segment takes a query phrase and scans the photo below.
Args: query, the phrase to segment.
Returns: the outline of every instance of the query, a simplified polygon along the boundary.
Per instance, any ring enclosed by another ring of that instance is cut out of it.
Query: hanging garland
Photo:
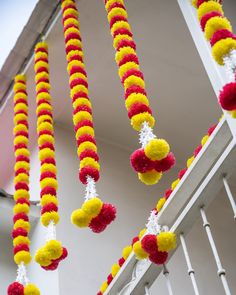
[[[108,19],[112,36],[114,41],[113,45],[116,51],[115,59],[119,68],[118,73],[125,90],[125,103],[132,126],[135,130],[139,132],[140,141],[142,148],[135,151],[131,156],[131,164],[133,168],[138,174],[140,180],[147,185],[152,185],[157,183],[161,178],[163,173],[169,170],[175,163],[174,155],[170,151],[169,144],[163,139],[157,139],[155,134],[153,133],[153,129],[155,122],[149,102],[145,88],[144,76],[140,69],[139,62],[136,51],[136,47],[128,20],[128,15],[123,0],[105,0],[105,7],[108,14]]]
[[[39,158],[41,166],[40,170],[41,204],[42,207],[41,212],[41,224],[47,228],[47,241],[45,245],[38,250],[35,256],[35,261],[40,264],[41,267],[46,270],[54,270],[58,268],[59,263],[67,257],[67,251],[56,238],[56,225],[59,221],[57,191],[58,186],[57,179],[57,173],[55,156],[54,137],[53,119],[50,90],[48,56],[48,45],[44,42],[39,42],[35,48],[35,76],[37,99],[36,98],[37,108],[36,112],[37,116],[37,130],[38,136]]]
[[[94,129],[93,127],[92,106],[88,94],[88,86],[87,75],[85,70],[84,57],[78,19],[78,12],[74,1],[70,0],[62,0],[63,22],[65,41],[66,56],[68,64],[67,70],[69,75],[70,93],[74,110],[73,115],[73,120],[78,150],[77,151],[80,161],[79,178],[82,184],[86,185],[85,201],[80,209],[75,210],[72,214],[71,219],[73,224],[81,228],[85,227],[89,227],[93,232],[98,233],[102,232],[116,217],[116,210],[113,205],[105,203],[98,197],[95,184],[99,179],[99,174],[100,168]]]
[[[14,89],[14,132],[15,166],[15,176],[14,180],[15,190],[14,196],[15,204],[13,210],[14,217],[13,218],[14,225],[12,233],[14,251],[13,249],[15,263],[18,265],[17,276],[16,281],[9,285],[7,292],[8,295],[39,295],[40,291],[37,287],[29,282],[26,271],[26,266],[30,263],[31,259],[30,248],[29,249],[30,241],[28,236],[30,231],[29,214],[30,207],[29,182],[30,158],[30,153],[28,147],[28,140],[29,136],[28,131],[28,101],[26,85],[26,79],[24,75],[17,75],[15,78]]]
[[[113,264],[110,274],[107,277],[106,281],[103,282],[97,295],[101,295],[105,293],[106,290],[118,273],[120,269],[128,258],[132,251],[136,254],[136,259],[140,260],[148,258],[152,262],[156,264],[162,264],[166,262],[168,258],[168,251],[174,249],[176,246],[176,238],[174,233],[170,232],[162,232],[158,235],[151,233],[152,229],[158,227],[158,221],[157,217],[167,200],[175,189],[181,179],[187,171],[191,165],[193,161],[206,143],[218,124],[213,124],[208,130],[207,134],[202,138],[201,143],[194,151],[194,155],[187,160],[187,168],[182,169],[179,173],[177,179],[172,183],[171,188],[167,189],[163,198],[160,198],[155,207],[151,212],[148,221],[147,227],[140,231],[139,235],[133,238],[131,245],[124,248],[122,252],[122,256],[117,263]],[[147,231],[148,227],[150,229]],[[157,228],[157,232],[159,229]]]
[[[230,79],[230,82],[226,84],[220,92],[219,97],[219,103],[223,109],[230,112],[233,118],[236,118],[236,35],[232,31],[232,27],[228,19],[224,16],[224,12],[221,3],[223,1],[193,0],[192,3],[197,10],[198,19],[202,30],[205,34],[206,41],[209,41],[212,48],[212,55],[216,62],[220,65],[225,65]]]

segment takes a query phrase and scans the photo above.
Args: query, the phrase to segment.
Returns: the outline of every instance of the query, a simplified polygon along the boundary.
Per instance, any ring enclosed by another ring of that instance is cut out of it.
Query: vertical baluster
[[[226,295],[231,295],[231,293],[227,282],[226,277],[225,269],[223,269],[218,252],[216,247],[215,242],[212,235],[209,222],[208,222],[204,208],[202,207],[200,210],[201,215],[203,223],[203,227],[205,228],[210,245],[212,250],[213,254],[218,270],[218,272],[217,272],[222,282],[224,290]]]
[[[170,282],[169,275],[169,271],[164,263],[163,268],[163,275],[165,276],[166,282],[167,287],[169,295],[173,295],[172,287]]]
[[[150,295],[149,288],[148,289],[148,285],[149,284],[145,285],[145,295]]]
[[[184,234],[180,234],[180,239],[184,254],[188,270],[188,273],[190,277],[193,287],[195,295],[199,295],[199,293],[195,277],[195,272],[193,268],[191,263],[189,254],[187,248],[184,236],[182,235]]]
[[[228,183],[225,177],[223,177],[223,182],[225,189],[226,192],[229,199],[230,203],[231,204],[234,215],[234,219],[236,219],[236,206],[234,198],[232,194]]]

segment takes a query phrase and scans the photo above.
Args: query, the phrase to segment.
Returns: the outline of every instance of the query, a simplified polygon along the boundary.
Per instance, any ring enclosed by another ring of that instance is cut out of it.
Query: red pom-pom
[[[127,21],[127,18],[126,18],[122,16],[117,15],[117,16],[112,17],[110,21],[110,27],[111,29],[113,25],[118,21]]]
[[[217,30],[213,35],[210,40],[210,43],[213,48],[214,44],[223,39],[230,38],[234,39],[234,40],[236,39],[236,35],[229,31],[230,30],[224,29],[220,29],[222,30]]]
[[[42,166],[44,164],[51,164],[56,165],[56,162],[54,158],[47,158],[42,161],[41,162]]]
[[[56,190],[54,188],[50,187],[46,186],[48,187],[45,187],[45,188],[41,190],[40,195],[41,197],[46,194],[50,194],[54,196],[56,196]]]
[[[53,144],[48,142],[44,143],[44,144],[40,146],[40,150],[45,149],[43,148],[48,148],[54,151],[55,149]]]
[[[217,125],[218,124],[215,124],[211,126],[208,130],[208,135],[210,136],[213,132],[215,129]]]
[[[168,199],[172,192],[172,189],[167,189],[165,193],[165,198]]]
[[[88,94],[82,91],[78,91],[80,92],[76,92],[73,97],[72,100],[74,103],[75,101],[76,100],[82,98],[88,99],[89,101]]]
[[[92,158],[96,161],[98,162],[99,161],[99,157],[97,153],[95,151],[88,149],[87,149],[82,152],[81,153],[79,157],[80,159],[80,161],[87,157],[91,157]]]
[[[77,106],[75,110],[74,109],[73,114],[75,114],[81,111],[85,111],[91,114],[92,114],[92,110],[89,106],[85,105],[80,105],[78,106]]]
[[[197,7],[198,9],[199,7],[202,3],[210,1],[211,0],[198,0],[196,5]],[[218,0],[219,3],[222,3],[222,0]]]
[[[102,295],[104,294],[100,291],[96,294],[98,295]]]
[[[168,257],[168,252],[166,252],[156,251],[156,252],[150,255],[149,257],[150,261],[156,264],[164,264],[166,261]]]
[[[17,282],[14,282],[8,286],[7,293],[9,295],[24,295],[24,286],[21,284]]]
[[[89,120],[83,120],[81,121],[76,125],[74,129],[75,131],[76,133],[78,129],[85,126],[88,126],[93,128],[93,123]]]
[[[154,169],[159,172],[165,172],[171,169],[175,164],[175,158],[173,153],[171,151],[167,156],[167,157],[159,161],[155,161],[154,164],[155,162],[154,167]]]
[[[137,64],[138,65],[139,65],[139,61],[137,55],[133,54],[130,54],[126,55],[122,58],[118,64],[119,68],[120,67],[128,62],[133,62]]]
[[[21,189],[29,191],[29,188],[27,184],[23,182],[19,182],[15,184],[15,190],[20,190]]]
[[[17,238],[15,237],[22,236],[27,237],[28,233],[25,229],[19,227],[19,228],[14,229],[12,232],[12,238]]]
[[[156,235],[152,234],[148,234],[144,236],[141,241],[141,245],[144,250],[149,254],[154,254],[157,250],[157,240]]]
[[[134,151],[130,158],[130,161],[133,168],[136,172],[143,173],[148,171],[149,170],[153,169],[154,163],[154,162],[149,159],[145,154],[144,149],[139,149],[135,151]]]
[[[182,179],[182,178],[186,172],[187,170],[187,168],[185,168],[181,170],[178,174],[178,178],[181,179]]]
[[[142,88],[139,86],[133,85],[129,87],[128,87],[125,92],[125,98],[126,100],[129,96],[130,95],[133,93],[140,93],[144,95],[147,95],[146,91]]]
[[[116,216],[116,210],[115,206],[112,205],[107,203],[103,203],[102,209],[101,210],[98,216],[103,224],[108,225],[113,221],[115,220]]]
[[[30,160],[29,157],[22,155],[20,155],[16,157],[16,162],[20,161],[24,161],[28,163],[29,163]]]
[[[119,266],[122,267],[123,263],[124,265],[125,259],[123,257],[119,259],[118,262]]]
[[[107,278],[107,280],[108,286],[112,281],[113,279],[112,274],[109,274]]]
[[[16,245],[13,250],[14,255],[19,252],[22,251],[24,251],[29,252],[29,248],[27,244],[18,244],[20,245]]]
[[[219,97],[219,102],[222,108],[228,111],[231,111],[236,109],[236,82],[233,82],[226,84],[221,91]]]
[[[48,171],[43,172],[40,176],[40,181],[41,181],[45,178],[52,178],[56,179],[56,177],[55,173]]]
[[[41,266],[44,270],[48,271],[52,271],[57,269],[59,264],[57,261],[53,261],[49,266]]]
[[[125,6],[123,4],[119,3],[115,3],[117,2],[114,3],[109,6],[107,13],[108,11],[108,13],[114,8],[121,8],[125,10]]]
[[[57,262],[58,263],[63,260],[68,256],[68,252],[66,248],[64,247],[63,246],[63,251],[61,256],[57,259],[53,260],[53,262]]]
[[[95,138],[92,136],[88,134],[83,134],[85,135],[82,135],[78,138],[77,143],[78,147],[81,143],[88,141],[93,143],[96,144]]]
[[[117,45],[117,50],[118,52],[121,48],[126,47],[130,47],[134,49],[135,51],[136,49],[136,45],[133,41],[124,39],[122,39]]]
[[[137,102],[137,103],[132,104],[128,112],[128,116],[130,119],[134,116],[141,113],[147,112],[151,114],[152,114],[151,108],[146,105],[142,103]]]
[[[98,181],[100,174],[99,176],[99,171],[96,169],[92,167],[88,166],[85,167],[81,169],[80,168],[79,174],[79,178],[82,183],[86,185],[87,183],[87,177],[89,176],[93,178],[95,182]]]
[[[14,224],[17,220],[21,219],[25,221],[29,221],[29,219],[27,215],[28,214],[23,213],[19,213],[15,215],[14,214],[13,220]]]
[[[218,16],[222,17],[222,14],[216,11],[212,11],[212,12],[207,13],[201,18],[200,23],[202,31],[204,31],[207,21],[213,17]]]
[[[16,204],[28,204],[26,205],[30,206],[30,202],[25,198],[19,198],[18,200],[17,198]]]
[[[90,229],[95,233],[100,233],[106,229],[106,225],[100,220],[99,215],[95,218],[93,218],[89,225]]]
[[[132,244],[131,242],[132,246],[138,241],[139,241],[139,237],[137,236],[132,239]]]
[[[122,81],[123,84],[124,82],[129,76],[133,75],[139,77],[144,80],[144,78],[143,74],[140,70],[134,69],[129,69],[123,76],[121,81]]]
[[[194,157],[196,157],[200,151],[201,151],[202,147],[200,144],[194,151]]]
[[[43,214],[47,212],[57,212],[58,210],[58,209],[57,205],[53,203],[50,203],[42,207],[41,212],[41,214]]]

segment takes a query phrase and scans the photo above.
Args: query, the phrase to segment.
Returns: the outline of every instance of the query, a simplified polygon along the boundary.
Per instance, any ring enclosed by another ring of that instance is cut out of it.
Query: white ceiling
[[[126,0],[129,18],[137,45],[137,49],[142,70],[144,72],[149,99],[157,121],[155,131],[158,136],[168,140],[177,159],[177,166],[183,169],[186,160],[192,153],[209,127],[217,121],[221,114],[216,98],[183,17],[176,1],[172,0],[163,1],[159,0]],[[91,1],[80,0],[79,5],[82,37],[84,45],[85,58],[89,80],[90,97],[93,104],[93,109],[96,133],[97,137],[131,151],[138,147],[138,134],[131,128],[124,103],[122,86],[118,78],[117,69],[114,59],[114,51],[105,12],[103,1]],[[49,35],[48,41],[49,45],[52,92],[54,98],[55,116],[57,123],[62,124],[66,127],[72,128],[72,109],[69,96],[68,78],[66,68],[62,25],[60,18]],[[7,171],[1,176],[0,185],[4,184],[11,173],[12,165],[9,170],[9,163],[13,163],[13,153],[8,153],[12,148],[12,106],[10,102],[0,116],[0,135],[3,140],[1,167]],[[31,98],[31,120],[35,121],[34,109],[35,99],[33,66],[32,64],[27,72],[29,97]],[[233,22],[236,29],[236,22],[233,17],[236,6],[235,0],[225,0],[225,10]],[[34,126],[30,128],[34,133]]]

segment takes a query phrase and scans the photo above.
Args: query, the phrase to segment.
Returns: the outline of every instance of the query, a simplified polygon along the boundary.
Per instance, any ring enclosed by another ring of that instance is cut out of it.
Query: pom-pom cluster
[[[46,243],[46,244],[38,250],[35,256],[35,260],[43,269],[48,271],[57,269],[60,262],[66,258],[68,254],[66,248],[62,247],[61,243],[59,241],[55,240],[51,240],[47,242]]]
[[[128,22],[128,15],[123,0],[105,0],[105,7],[107,12],[108,20],[113,38],[113,45],[116,51],[115,59],[119,69],[118,72],[125,91],[125,103],[132,126],[135,130],[142,132],[143,125],[148,124],[149,128],[154,128],[155,120],[152,115],[152,111],[149,105],[149,102],[145,88],[144,76],[140,69],[139,62],[136,51],[136,46],[130,26]],[[147,142],[144,149],[136,150],[131,157],[131,163],[135,171],[138,172],[139,179],[144,183],[148,185],[152,185],[158,182],[162,175],[162,172],[166,171],[172,167],[174,163],[174,159],[173,154],[169,154],[170,147],[166,141],[162,139],[152,139]]]
[[[115,219],[116,215],[116,208],[110,204],[104,203],[99,199],[99,198],[95,197],[84,202],[81,209],[78,209],[73,212],[71,217],[72,223],[81,228],[85,227],[89,227],[94,233],[99,233],[105,230],[106,227]]]
[[[47,227],[52,222],[55,226],[59,221],[57,191],[58,186],[57,177],[57,172],[55,156],[55,147],[52,106],[52,99],[50,93],[49,71],[48,56],[48,45],[44,42],[39,42],[35,48],[35,78],[37,99],[36,97],[37,107],[36,113],[37,115],[37,125],[38,141],[39,153],[38,153],[41,166],[40,170],[41,204],[42,207],[41,212],[41,221],[43,225]],[[40,262],[46,260],[51,263],[51,256],[45,249],[46,245],[38,250],[35,259],[43,268],[45,264]],[[59,241],[56,245],[60,245],[60,250],[62,254],[63,248]],[[52,262],[53,266],[58,265],[59,259],[56,263]],[[51,244],[56,246],[53,240]]]
[[[31,260],[30,250],[29,247],[30,241],[28,237],[30,229],[29,217],[28,216],[30,208],[29,197],[30,199],[29,190],[29,181],[30,159],[30,153],[28,147],[29,134],[28,133],[28,101],[26,85],[26,79],[24,75],[18,75],[15,77],[14,90],[14,131],[15,165],[15,176],[14,180],[15,190],[14,196],[15,204],[13,210],[14,218],[13,216],[14,227],[12,233],[14,249],[14,262],[19,265],[23,262],[25,264],[29,264]]]
[[[26,82],[26,77],[20,74],[15,77],[15,81],[13,89],[14,93],[14,131],[13,129],[14,137],[15,161],[15,165],[14,169],[15,173],[14,181],[15,189],[14,197],[15,203],[13,210],[14,217],[13,218],[14,226],[12,231],[14,260],[18,267],[21,265],[26,265],[30,263],[31,259],[30,248],[29,249],[30,241],[28,236],[30,229],[29,216],[28,216],[30,208],[29,181],[30,159],[30,153],[28,147],[29,136],[28,129],[28,100]],[[40,293],[39,289],[34,284],[27,284],[25,286],[17,281],[11,284],[10,284],[7,291],[8,295],[13,295],[17,294],[28,295],[32,294],[39,295]],[[30,292],[34,290],[34,294]]]
[[[161,264],[165,262],[168,258],[168,249],[175,247],[176,241],[175,235],[173,233],[169,233],[163,232],[158,240],[158,236],[149,234],[145,236],[146,228],[139,232],[139,235],[133,238],[131,245],[124,248],[122,258],[119,259],[118,262],[113,265],[113,270],[114,268],[118,269],[117,264],[121,267],[127,259],[132,251],[133,250],[136,255],[137,259],[143,259],[149,257],[150,261],[157,264]],[[172,193],[175,188],[190,166],[194,159],[198,154],[211,135],[214,131],[217,125],[215,124],[208,129],[207,135],[202,138],[201,143],[194,151],[194,156],[188,159],[187,163],[188,167],[183,169],[179,172],[178,177],[172,184],[171,188],[167,189],[164,197],[159,199],[156,206],[155,210],[156,214],[159,214],[165,203]],[[105,293],[106,290],[114,278],[115,271],[112,276],[111,272],[108,276],[106,281],[104,281],[97,295],[101,295]],[[159,241],[159,248],[157,247],[158,243]]]
[[[14,282],[8,286],[7,294],[10,295],[40,295],[40,291],[37,286],[34,285],[29,283],[24,286],[24,285],[18,282]]]
[[[212,49],[212,55],[216,62],[220,65],[225,65],[227,61],[225,60],[230,60],[232,52],[236,50],[236,35],[232,31],[232,27],[228,19],[224,17],[224,13],[222,8],[221,1],[197,0],[199,1],[193,1],[193,5],[197,10],[198,17],[201,27],[205,34],[206,39],[210,42]],[[222,108],[227,111],[231,113],[232,117],[236,118],[236,84],[235,80],[236,78],[234,65],[232,69],[234,79],[230,83],[226,84],[220,92],[219,97],[219,102]]]
[[[73,107],[73,120],[77,145],[77,153],[80,160],[79,179],[83,184],[88,186],[88,178],[92,179],[95,183],[99,180],[100,172],[99,157],[97,153],[97,147],[95,138],[95,134],[93,126],[92,107],[88,94],[88,81],[84,61],[84,56],[82,48],[82,41],[79,27],[78,12],[75,2],[71,0],[62,0],[63,21],[64,33],[66,56],[68,64],[67,68],[69,76],[70,91]],[[71,217],[72,223],[80,227],[90,227],[93,232],[102,232],[110,222],[114,220],[116,212],[114,206],[107,204],[103,204],[101,199],[95,213],[90,214],[83,208],[88,208],[92,204],[98,204],[98,197],[94,201],[88,200],[86,201],[81,209],[78,209],[73,212]]]

